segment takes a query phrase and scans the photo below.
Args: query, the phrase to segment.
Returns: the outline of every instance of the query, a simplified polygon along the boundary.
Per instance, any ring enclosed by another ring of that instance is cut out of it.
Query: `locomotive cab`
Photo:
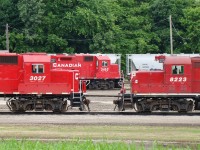
[[[97,56],[96,65],[96,78],[108,77],[108,75],[110,67],[110,59],[106,56]]]
[[[165,79],[166,93],[190,93],[191,91],[191,58],[187,56],[170,56],[165,59],[164,63]]]
[[[33,55],[28,55],[24,54],[23,57],[24,76],[24,80],[21,81],[18,88],[19,92],[24,93],[28,92],[37,94],[42,93],[42,94],[47,92],[45,91],[48,91],[48,86],[46,85],[50,83],[50,60],[49,56],[45,55],[39,55],[41,56]]]
[[[50,58],[46,55],[42,55],[38,57],[34,55],[25,55],[23,56],[24,62],[24,68],[25,72],[24,75],[24,83],[48,83],[50,80]]]
[[[50,62],[50,56],[46,55],[41,55],[37,57],[37,55],[23,55],[23,59],[24,65],[23,63],[24,69],[24,80],[19,85],[19,90],[21,93],[25,93],[29,92],[33,94],[44,94],[48,93],[55,94],[68,93],[76,91],[80,90],[79,89],[79,71],[77,70],[66,70],[54,68],[52,70]]]
[[[120,72],[116,70],[118,70],[118,64],[111,64],[111,61],[109,57],[107,56],[96,56],[96,73],[95,78],[99,80],[94,81],[96,82],[91,86],[98,88],[96,89],[113,89],[115,87],[120,87],[120,80],[122,79],[119,79],[120,75]]]

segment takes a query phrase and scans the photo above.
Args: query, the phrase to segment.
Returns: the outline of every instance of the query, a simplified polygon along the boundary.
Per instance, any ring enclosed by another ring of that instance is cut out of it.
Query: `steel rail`
[[[135,112],[113,112],[115,111],[110,112],[94,111],[89,112],[85,111],[80,112],[76,111],[78,112],[64,112],[60,113],[46,112],[31,112],[15,113],[7,111],[1,112],[3,111],[0,111],[0,115],[131,115],[152,116],[152,115],[157,116],[200,116],[200,111],[196,112],[179,113],[177,112],[145,112],[141,113]]]

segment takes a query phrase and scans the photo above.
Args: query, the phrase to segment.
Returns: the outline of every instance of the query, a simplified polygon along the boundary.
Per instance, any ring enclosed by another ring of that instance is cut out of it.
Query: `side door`
[[[87,78],[87,79],[94,78],[95,76],[95,71],[96,73],[95,68],[96,64],[95,63],[95,57],[93,56],[83,56],[83,61],[81,62],[84,62],[80,65],[82,65],[82,68],[80,68],[80,77]]]
[[[191,80],[192,84],[191,82],[192,88],[192,92],[197,93],[199,93],[200,89],[200,64],[199,60],[195,60],[192,65],[192,72],[191,70],[192,76],[191,78],[192,82]]]

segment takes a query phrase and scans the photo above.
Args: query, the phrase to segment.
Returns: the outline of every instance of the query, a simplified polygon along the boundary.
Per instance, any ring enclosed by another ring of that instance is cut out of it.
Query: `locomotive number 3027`
[[[187,77],[171,77],[170,80],[170,82],[186,82],[187,81]]]
[[[28,80],[33,81],[44,81],[46,77],[47,76],[30,76],[30,79]]]

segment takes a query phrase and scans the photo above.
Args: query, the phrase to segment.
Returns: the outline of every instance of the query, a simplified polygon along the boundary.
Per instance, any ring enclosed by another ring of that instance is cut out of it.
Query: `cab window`
[[[40,64],[33,64],[32,67],[32,73],[44,73],[44,65]]]
[[[182,65],[173,65],[172,68],[172,74],[184,74],[184,66]]]
[[[108,62],[106,61],[102,61],[102,65],[103,67],[107,67],[108,66]]]

